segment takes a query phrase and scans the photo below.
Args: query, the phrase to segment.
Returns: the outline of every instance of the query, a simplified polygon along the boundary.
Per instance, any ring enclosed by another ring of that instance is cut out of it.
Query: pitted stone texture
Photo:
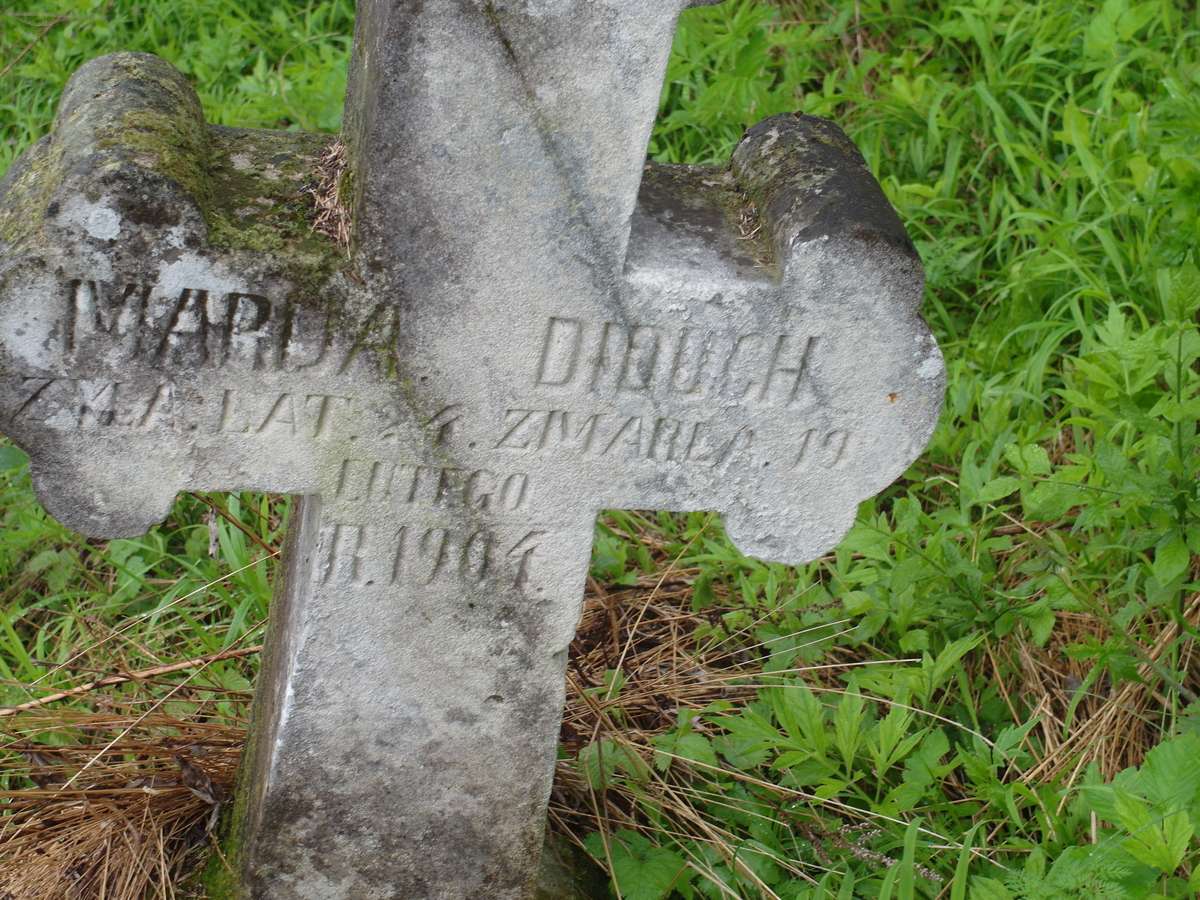
[[[857,504],[901,474],[930,436],[944,383],[941,358],[918,313],[922,270],[901,225],[851,143],[830,122],[777,116],[749,132],[727,170],[641,165],[680,1],[512,0],[448,3],[360,2],[347,117],[356,236],[351,257],[307,229],[306,189],[330,138],[206,127],[185,79],[154,57],[124,54],[89,63],[71,82],[53,134],[15,167],[0,192],[0,428],[29,452],[40,498],[62,521],[94,535],[133,535],[164,516],[176,491],[260,489],[298,494],[257,701],[237,851],[249,896],[277,898],[525,898],[533,888],[562,700],[563,666],[578,617],[595,513],[603,507],[719,510],[742,551],[798,563],[831,548],[851,524]]]

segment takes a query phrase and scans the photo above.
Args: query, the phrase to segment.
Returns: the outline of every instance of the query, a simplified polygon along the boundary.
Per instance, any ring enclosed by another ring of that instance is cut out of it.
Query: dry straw
[[[340,139],[332,143],[319,162],[316,184],[307,191],[312,195],[315,211],[312,226],[313,230],[330,238],[349,256],[351,236],[349,206],[352,198],[348,196],[349,172],[345,145]]]

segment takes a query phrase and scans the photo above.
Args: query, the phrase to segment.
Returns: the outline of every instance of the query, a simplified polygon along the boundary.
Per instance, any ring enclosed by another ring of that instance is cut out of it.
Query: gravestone
[[[535,879],[563,697],[565,659],[578,617],[596,512],[607,507],[721,511],[733,542],[747,554],[798,564],[835,546],[861,502],[900,475],[927,442],[938,414],[945,373],[936,345],[918,315],[923,270],[901,224],[852,144],[834,124],[805,116],[775,116],[749,130],[726,169],[643,165],[680,0],[366,0],[359,5],[343,135],[348,169],[336,179],[352,222],[350,249],[313,231],[310,195],[334,137],[207,126],[188,81],[157,57],[122,53],[85,64],[66,87],[51,134],[22,157],[0,188],[0,429],[29,453],[36,492],[54,517],[90,536],[136,536],[165,516],[179,490],[261,490],[299,495],[279,576],[239,804],[237,856],[248,896],[278,898],[525,898]]]

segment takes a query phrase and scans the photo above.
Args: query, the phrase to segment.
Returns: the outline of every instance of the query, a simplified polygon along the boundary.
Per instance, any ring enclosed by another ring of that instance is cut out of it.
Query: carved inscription
[[[5,419],[12,423],[35,422],[68,431],[90,428],[108,428],[132,431],[146,431],[175,428],[176,420],[174,386],[170,382],[138,383],[116,382],[100,379],[24,377],[19,379],[18,401],[15,407],[5,411]]]
[[[511,408],[506,411],[502,427],[493,448],[532,454],[540,451],[565,452],[586,456],[688,463],[702,466],[719,467],[738,459],[748,459],[754,444],[754,430],[747,426],[723,431],[709,422],[689,422],[661,416],[627,416],[598,413],[581,413],[563,409],[535,409]]]
[[[329,435],[339,414],[344,418],[351,405],[351,397],[324,394],[280,393],[248,397],[244,392],[227,389],[223,392],[218,430],[230,433],[308,437],[317,438]]]
[[[459,508],[471,510],[512,512],[526,507],[529,493],[529,475],[522,472],[501,475],[486,469],[444,468],[412,463],[367,459],[346,459],[341,464],[336,491],[337,498],[347,502],[370,500],[384,501],[400,504],[421,504],[446,508]]]
[[[698,328],[672,328],[611,322],[593,323],[573,318],[551,317],[545,327],[534,383],[539,388],[562,388],[578,394],[585,392],[602,396],[639,395],[661,399],[701,400],[716,399],[768,406],[787,406],[800,400],[810,358],[819,345],[819,337],[778,333],[734,333]]]
[[[814,429],[808,429],[799,434],[798,449],[792,465],[793,470],[801,470],[812,466],[830,469],[839,467],[845,459],[847,447],[850,442],[850,431],[838,429],[822,433]]]
[[[519,588],[528,584],[531,565],[545,531],[529,529],[519,539],[503,538],[491,528],[434,527],[332,523],[322,528],[317,556],[321,583],[360,586],[387,586],[405,582],[429,583],[445,578],[477,583],[493,578],[505,580]]]
[[[186,404],[179,400],[174,382],[146,380],[122,382],[99,379],[52,378],[24,376],[10,380],[16,401],[0,412],[0,418],[14,424],[34,423],[65,431],[100,428],[147,432],[185,429],[275,437],[324,439],[335,434],[352,416],[353,398],[338,395],[277,392],[259,394],[225,389],[210,402],[193,393]]]
[[[395,373],[395,350],[399,337],[399,310],[386,301],[360,307],[337,306],[336,312],[318,298],[271,298],[246,291],[214,290],[198,286],[165,291],[153,284],[80,278],[62,282],[62,317],[54,338],[66,362],[117,364],[132,363],[155,367],[202,369],[232,366],[251,370],[345,374],[359,359],[372,358]]]
[[[343,457],[332,489],[340,503],[383,502],[396,508],[457,509],[503,515],[531,510],[531,478],[538,456],[570,456],[618,466],[636,463],[680,465],[724,471],[730,466],[800,472],[836,469],[853,456],[854,436],[848,430],[803,422],[816,395],[807,385],[812,358],[823,349],[821,336],[764,330],[745,333],[715,327],[675,327],[551,316],[540,328],[538,352],[526,373],[541,398],[561,391],[565,398],[483,411],[450,401],[415,416],[412,405],[361,396],[349,381],[344,394],[323,392],[365,350],[374,354],[399,340],[399,310],[391,304],[363,304],[355,315],[337,322],[337,336],[322,307],[275,300],[249,292],[189,287],[168,291],[143,283],[75,279],[63,283],[63,318],[53,332],[68,368],[118,372],[103,378],[10,377],[7,406],[0,414],[10,422],[68,429],[217,433],[293,442],[349,436],[359,454]],[[295,372],[321,393],[266,376],[258,386],[226,387],[240,379],[199,380],[189,373],[228,366],[271,372]],[[779,416],[801,419],[787,426],[794,442],[783,458],[756,429],[774,427]],[[482,538],[458,541],[472,552],[445,549],[430,558],[488,560],[491,546]],[[440,545],[434,535],[407,533],[396,541],[413,561],[430,555],[421,549]],[[721,414],[735,406],[756,406],[771,422]],[[459,449],[492,457],[459,467],[453,461]],[[450,451],[444,457],[414,449],[423,445]],[[432,567],[436,575],[451,564],[443,560]],[[188,371],[189,377],[166,377],[171,370]],[[519,456],[535,460],[512,465]],[[349,546],[344,535],[333,544]]]
[[[61,430],[101,428],[140,432],[190,430],[283,439],[328,439],[370,422],[360,402],[347,395],[293,392],[255,392],[225,388],[208,398],[193,393],[181,404],[173,381],[119,381],[25,376],[11,380],[13,400],[0,416],[13,424],[35,423]],[[750,466],[769,464],[773,460],[760,458],[755,430],[748,425],[726,425],[718,419],[703,421],[558,409],[513,407],[506,409],[490,436],[467,427],[460,438],[474,449],[477,439],[500,456],[568,455],[619,462],[642,461],[721,469],[731,464]],[[341,461],[335,495],[348,502],[367,500],[513,513],[529,507],[531,478],[527,471],[458,467],[376,457],[354,457]],[[794,471],[842,466],[854,441],[850,430],[797,427],[793,455],[785,463]],[[423,423],[435,446],[445,446],[463,425],[461,406],[453,403]],[[382,425],[372,428],[379,441],[398,446],[404,423],[400,412],[384,411]]]
[[[233,364],[253,369],[300,370],[317,366],[325,359],[330,343],[328,314],[291,302],[274,304],[264,296],[242,292],[215,292],[200,288],[185,288],[172,295],[157,293],[153,285],[76,279],[65,283],[66,310],[62,332],[64,349],[69,357],[85,360],[98,353],[110,363],[135,361],[158,367],[221,367]]]
[[[422,429],[431,440],[434,446],[442,446],[451,442],[458,433],[462,417],[462,406],[458,404],[448,404],[421,422]],[[404,404],[396,404],[384,412],[384,420],[379,429],[378,436],[380,440],[397,444],[411,432],[410,409]]]

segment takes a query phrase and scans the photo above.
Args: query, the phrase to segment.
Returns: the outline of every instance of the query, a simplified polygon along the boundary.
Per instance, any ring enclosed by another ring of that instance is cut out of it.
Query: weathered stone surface
[[[38,495],[57,518],[91,535],[135,535],[165,515],[177,491],[257,489],[300,494],[276,593],[239,822],[246,893],[259,898],[526,897],[533,890],[561,707],[566,650],[576,626],[595,513],[603,507],[719,510],[743,552],[798,563],[831,548],[850,525],[857,504],[896,478],[924,446],[937,418],[943,382],[941,356],[918,314],[922,269],[898,219],[852,145],[834,125],[807,117],[777,116],[749,131],[728,171],[642,165],[679,1],[553,0],[360,2],[344,135],[352,166],[354,242],[350,256],[308,229],[304,189],[331,138],[206,127],[185,79],[156,58],[125,53],[88,63],[70,83],[51,136],[28,153],[0,187],[0,428],[30,453]]]

